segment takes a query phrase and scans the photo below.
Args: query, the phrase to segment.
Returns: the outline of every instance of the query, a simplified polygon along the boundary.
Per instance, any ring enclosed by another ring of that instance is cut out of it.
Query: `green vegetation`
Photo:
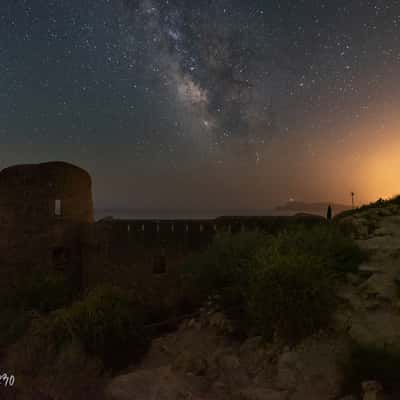
[[[249,321],[256,331],[269,339],[275,334],[287,341],[292,343],[316,332],[328,324],[335,305],[332,282],[321,258],[305,254],[287,253],[282,253],[274,246],[257,252],[251,265],[250,282],[246,299],[247,312],[249,316]]]
[[[184,288],[198,304],[209,296],[216,295],[219,300],[219,304],[230,319],[236,322],[237,333],[242,335],[261,334],[269,340],[276,334],[288,342],[295,342],[327,326],[335,306],[335,297],[334,293],[335,279],[341,276],[343,272],[354,271],[363,258],[363,254],[351,238],[336,224],[322,224],[309,228],[302,226],[293,227],[274,236],[264,234],[260,232],[246,232],[235,235],[223,234],[216,237],[212,245],[202,255],[193,257],[183,271]]]
[[[53,359],[62,353],[64,349],[74,344],[85,354],[100,361],[105,368],[117,369],[123,367],[130,361],[137,359],[147,350],[148,339],[144,331],[144,326],[146,315],[144,306],[134,294],[115,287],[103,287],[95,288],[83,300],[78,301],[67,307],[55,311],[45,316],[39,316],[33,319],[28,335],[24,338],[25,346],[30,349],[29,364],[36,366],[50,364],[49,360]]]
[[[242,301],[237,297],[241,297],[242,291],[248,280],[248,266],[254,253],[260,248],[267,246],[272,237],[256,231],[252,232],[245,232],[234,235],[227,233],[221,233],[216,236],[211,246],[203,253],[191,257],[183,268],[183,287],[186,294],[186,301],[191,302],[193,306],[197,306],[209,296],[214,294],[223,295],[221,299],[225,304],[225,309],[229,310],[230,306],[234,307]]]
[[[339,366],[341,367],[344,378],[343,385],[343,393],[350,393],[359,394],[360,390],[360,382],[371,380],[379,381],[383,386],[387,394],[396,395],[396,399],[400,394],[400,378],[399,374],[400,362],[400,351],[392,348],[379,347],[375,345],[363,345],[352,342],[350,350],[346,356],[339,360]]]
[[[365,259],[365,255],[359,247],[342,226],[335,224],[326,224],[315,226],[307,229],[301,226],[293,229],[282,232],[276,239],[280,252],[293,252],[299,254],[306,254],[320,258],[322,263],[327,270],[338,276],[342,273],[351,272],[355,272],[359,264]]]
[[[19,275],[17,280],[13,286],[1,291],[0,300],[0,304],[2,311],[0,318],[0,346],[4,346],[17,340],[19,336],[23,334],[29,325],[30,321],[35,314],[41,314],[50,312],[71,303],[73,298],[77,295],[75,290],[62,273],[28,273]]]
[[[51,382],[45,390],[49,393],[49,397],[58,396],[62,392],[63,399],[74,400],[88,398],[100,398],[104,377],[138,359],[147,351],[149,340],[148,332],[144,330],[144,324],[151,321],[158,316],[133,293],[116,287],[103,286],[95,288],[86,295],[73,288],[72,283],[61,274],[57,273],[44,274],[32,273],[18,276],[13,286],[0,292],[0,303],[3,311],[0,316],[0,348],[8,348],[6,361],[8,368],[18,375],[22,387],[26,388],[28,398],[36,398],[35,393],[30,393],[31,388],[38,387],[42,381]]]

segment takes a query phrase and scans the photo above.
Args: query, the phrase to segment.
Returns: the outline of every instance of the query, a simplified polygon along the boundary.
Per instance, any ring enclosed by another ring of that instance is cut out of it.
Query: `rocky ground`
[[[347,307],[339,315],[349,334],[353,338],[362,343],[376,343],[400,348],[400,228],[400,209],[394,205],[389,207],[365,210],[348,219],[356,228],[356,235],[359,244],[369,255],[368,261],[360,266],[357,274],[348,274],[349,284],[343,286],[339,292],[339,296],[343,299]]]
[[[208,400],[326,400],[333,399],[352,400],[353,396],[344,396],[340,389],[342,377],[337,365],[338,357],[346,353],[351,338],[360,342],[400,347],[400,299],[398,292],[400,281],[400,208],[393,206],[383,208],[369,209],[346,218],[343,222],[351,223],[355,229],[355,235],[360,245],[369,255],[368,262],[360,266],[358,273],[348,274],[346,283],[341,284],[338,294],[342,302],[335,317],[335,326],[328,332],[321,332],[293,348],[263,342],[258,336],[240,342],[228,338],[229,323],[219,311],[203,309],[199,317],[182,323],[177,331],[153,341],[150,351],[140,365],[131,368],[110,380],[105,389],[107,398],[111,400],[171,400],[175,399]],[[360,382],[364,400],[384,399],[384,388],[377,382]]]

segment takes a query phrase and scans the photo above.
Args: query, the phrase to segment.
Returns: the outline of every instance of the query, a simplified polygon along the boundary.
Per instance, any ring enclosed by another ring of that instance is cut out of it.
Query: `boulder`
[[[240,354],[241,356],[247,354],[247,353],[255,351],[260,348],[263,342],[263,338],[260,336],[255,336],[257,337],[253,337],[246,339],[240,347]]]
[[[283,391],[278,391],[270,389],[264,388],[257,388],[254,387],[241,390],[237,399],[240,400],[285,400],[287,397],[287,392]]]
[[[200,376],[204,376],[206,373],[208,368],[208,364],[207,360],[199,355],[194,355],[190,352],[184,349],[178,356],[175,360],[173,364],[173,368],[187,374],[189,373],[195,375]]]
[[[297,353],[292,351],[289,351],[284,353],[279,357],[277,367],[277,371],[276,384],[279,389],[292,389],[297,386],[299,378],[299,359]]]
[[[379,382],[375,381],[366,381],[362,383],[363,396],[363,400],[382,400],[384,399],[383,388],[381,384]]]
[[[183,399],[197,400],[204,399],[203,395],[204,391],[204,384],[201,380],[193,381],[195,380],[188,381],[178,374],[172,371],[170,367],[155,368],[157,369],[140,370],[113,378],[105,388],[105,392],[107,400],[174,400]]]
[[[373,234],[375,236],[392,236],[392,232],[386,228],[385,227],[381,227],[377,229],[376,229]]]
[[[210,315],[209,320],[209,324],[211,327],[215,327],[218,330],[224,330],[227,324],[227,322],[225,316],[222,312],[217,312]]]

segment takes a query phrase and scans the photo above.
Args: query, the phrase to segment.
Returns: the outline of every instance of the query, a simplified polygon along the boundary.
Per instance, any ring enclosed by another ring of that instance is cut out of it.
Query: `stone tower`
[[[91,176],[81,168],[64,162],[49,162],[40,164],[17,165],[5,169],[0,172],[0,267],[19,273],[26,270],[53,269],[66,271],[79,269],[80,265],[81,250],[80,246],[82,226],[93,222],[93,209]]]

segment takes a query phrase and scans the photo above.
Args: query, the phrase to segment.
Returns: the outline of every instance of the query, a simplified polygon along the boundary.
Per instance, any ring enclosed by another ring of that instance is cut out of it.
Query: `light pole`
[[[353,192],[351,192],[352,202],[352,209],[354,209],[354,199],[355,193]]]

